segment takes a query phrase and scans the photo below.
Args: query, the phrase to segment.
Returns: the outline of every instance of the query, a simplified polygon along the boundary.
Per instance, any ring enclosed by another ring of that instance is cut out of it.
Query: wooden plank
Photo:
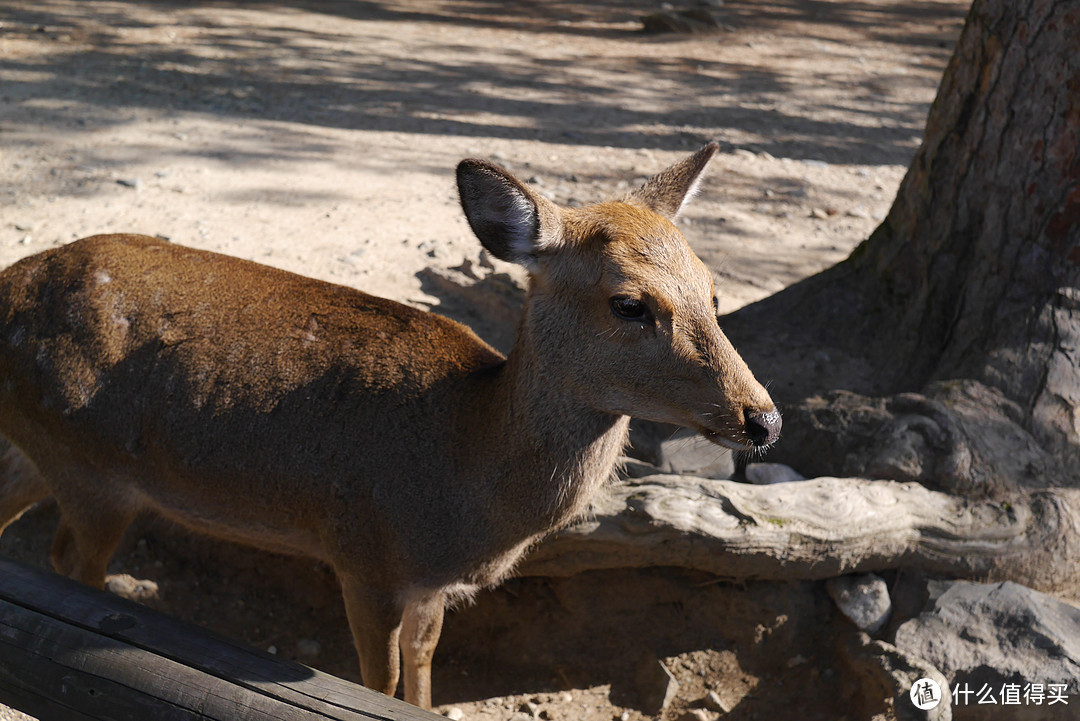
[[[66,665],[75,671],[101,674],[102,678],[125,683],[131,679],[114,679],[115,674],[124,670],[151,677],[140,681],[140,693],[170,693],[184,709],[185,698],[205,687],[223,683],[252,695],[243,697],[267,714],[272,707],[252,699],[263,698],[301,715],[280,717],[334,719],[342,721],[432,721],[441,717],[357,685],[282,659],[176,620],[142,606],[52,574],[0,558],[0,618],[10,620],[9,627],[0,626],[0,642],[10,642],[3,633],[21,634],[18,645],[29,644],[41,656],[39,646],[61,648]],[[9,665],[6,670],[18,672],[18,683],[25,683],[22,671]],[[219,718],[273,718],[264,716],[225,715]],[[168,688],[163,679],[177,679],[178,687]],[[65,628],[49,626],[41,618],[52,619]],[[76,662],[99,664],[91,669],[72,664]],[[74,652],[82,648],[90,661]],[[42,617],[20,616],[19,610]]]
[[[21,692],[3,700],[17,708],[22,708],[21,699],[27,695],[48,700],[92,718],[128,721],[153,718],[168,721],[226,718],[245,708],[245,702],[258,700],[235,695],[224,703],[218,697],[223,682],[169,661],[33,611],[6,602],[0,604],[0,668],[6,680],[17,682]],[[252,713],[248,718],[269,721],[281,720],[281,716]],[[209,713],[198,712],[204,706]]]

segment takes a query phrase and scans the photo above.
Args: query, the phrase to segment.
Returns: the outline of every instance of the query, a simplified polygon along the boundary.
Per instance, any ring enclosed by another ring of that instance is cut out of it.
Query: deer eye
[[[629,321],[647,322],[651,321],[651,315],[646,304],[639,300],[627,297],[617,296],[610,299],[609,303],[612,311],[615,315],[621,319]]]

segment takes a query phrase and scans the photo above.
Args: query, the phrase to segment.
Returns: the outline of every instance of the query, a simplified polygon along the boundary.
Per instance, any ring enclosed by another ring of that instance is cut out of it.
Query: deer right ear
[[[535,193],[505,170],[489,162],[475,159],[462,160],[457,167],[457,181],[461,203],[468,222],[485,249],[501,260],[523,265],[534,271],[537,256],[557,243],[560,226],[558,207]]]

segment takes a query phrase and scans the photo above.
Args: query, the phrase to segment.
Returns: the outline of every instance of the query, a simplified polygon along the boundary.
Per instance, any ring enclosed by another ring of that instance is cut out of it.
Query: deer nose
[[[776,441],[781,431],[782,421],[780,413],[775,409],[765,412],[746,410],[745,415],[745,431],[753,444],[758,447],[767,446]]]

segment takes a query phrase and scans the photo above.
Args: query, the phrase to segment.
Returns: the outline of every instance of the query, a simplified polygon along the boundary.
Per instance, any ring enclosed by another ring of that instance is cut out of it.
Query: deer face
[[[755,379],[717,324],[713,278],[669,219],[678,211],[716,147],[710,146],[658,176],[624,202],[605,203],[578,210],[560,209],[496,167],[484,164],[458,166],[462,200],[473,229],[495,256],[524,264],[532,275],[524,325],[555,381],[596,410],[686,426],[729,448],[743,450],[772,443],[778,437],[781,419],[767,392]]]

